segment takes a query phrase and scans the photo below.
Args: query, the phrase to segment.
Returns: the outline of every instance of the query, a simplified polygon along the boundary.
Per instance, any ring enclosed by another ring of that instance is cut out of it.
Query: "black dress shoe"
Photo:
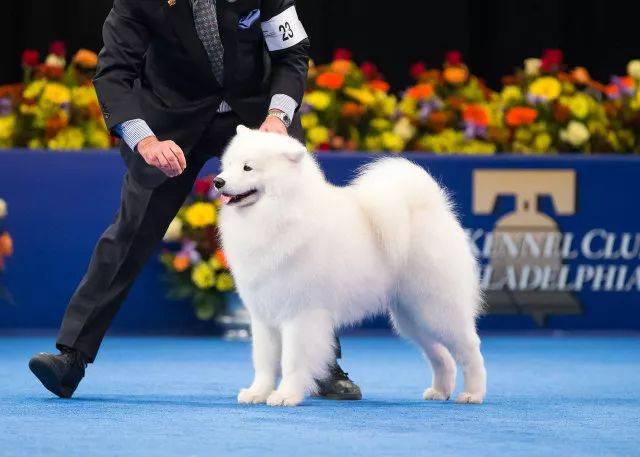
[[[360,388],[348,377],[348,373],[344,372],[337,363],[330,369],[330,374],[329,378],[316,382],[319,388],[318,392],[318,396],[333,400],[361,400],[362,396]]]
[[[29,363],[29,367],[32,372],[49,391],[61,398],[71,398],[81,380],[83,379],[87,363],[80,352],[72,349],[64,349],[60,354],[56,355],[45,353],[41,353],[33,357]]]

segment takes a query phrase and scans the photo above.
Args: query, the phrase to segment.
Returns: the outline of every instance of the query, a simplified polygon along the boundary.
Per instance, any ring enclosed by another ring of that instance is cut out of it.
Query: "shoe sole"
[[[330,400],[340,400],[355,401],[363,399],[361,394],[324,394],[326,395],[321,395],[318,397]]]
[[[61,385],[56,375],[52,371],[47,363],[40,359],[35,358],[29,361],[29,367],[31,371],[38,379],[42,383],[45,388],[58,397],[66,399],[71,398],[73,392]]]

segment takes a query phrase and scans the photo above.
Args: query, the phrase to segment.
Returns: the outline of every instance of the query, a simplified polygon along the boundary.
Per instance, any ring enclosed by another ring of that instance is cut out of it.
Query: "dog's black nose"
[[[214,182],[215,187],[218,189],[220,189],[224,187],[226,183],[224,179],[219,177],[216,177],[213,182]]]

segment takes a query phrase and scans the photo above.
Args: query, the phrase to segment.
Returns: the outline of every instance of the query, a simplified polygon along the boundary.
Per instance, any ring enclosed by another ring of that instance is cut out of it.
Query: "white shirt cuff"
[[[117,132],[125,143],[134,151],[140,141],[150,136],[154,136],[153,132],[145,121],[141,119],[132,119],[134,120],[125,121],[116,128]]]
[[[298,105],[296,101],[291,97],[287,95],[283,94],[276,94],[272,97],[270,105],[270,109],[277,109],[282,111],[292,120],[296,109]]]

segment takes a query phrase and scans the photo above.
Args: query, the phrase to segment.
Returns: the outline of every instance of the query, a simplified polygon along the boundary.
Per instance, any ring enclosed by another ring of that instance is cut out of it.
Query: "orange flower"
[[[73,63],[78,65],[83,68],[88,69],[92,69],[96,68],[98,62],[98,58],[97,54],[89,50],[84,49],[80,49],[73,58]]]
[[[572,71],[571,75],[575,83],[584,85],[588,84],[591,80],[589,73],[586,68],[582,67],[577,67]]]
[[[432,84],[419,84],[408,89],[406,94],[409,98],[417,100],[430,98],[434,92]]]
[[[229,267],[226,257],[224,253],[221,249],[218,249],[215,253],[215,257],[218,262],[224,267],[222,268],[228,269]]]
[[[58,132],[68,126],[69,122],[68,116],[64,115],[56,115],[46,121],[45,134],[47,138],[52,138],[57,135]]]
[[[428,127],[436,133],[439,133],[446,128],[450,120],[450,116],[446,112],[442,111],[435,111],[430,114],[427,118],[426,122]]]
[[[485,127],[489,124],[489,114],[487,110],[484,106],[477,104],[468,104],[463,110],[462,114],[464,121],[474,124],[478,126]]]
[[[341,59],[337,60],[336,60],[331,63],[331,70],[337,73],[344,75],[348,74],[351,71],[352,67],[352,62],[348,60]]]
[[[344,82],[344,75],[334,72],[326,72],[319,75],[316,80],[316,84],[320,87],[331,90],[338,90],[343,86]]]
[[[4,232],[0,237],[0,257],[7,257],[13,255],[13,241],[8,232]]]
[[[361,105],[357,103],[353,102],[346,102],[342,107],[341,112],[342,116],[347,117],[357,117],[362,116],[365,112],[365,108]]]
[[[566,106],[561,103],[556,103],[553,108],[553,113],[554,117],[558,122],[563,123],[567,122],[571,119],[572,115],[571,110]]]
[[[390,86],[386,81],[380,80],[373,80],[368,83],[369,87],[375,90],[377,90],[385,93],[389,91],[390,87]]]
[[[180,255],[176,255],[173,261],[173,268],[178,272],[182,272],[186,270],[190,265],[190,260],[188,256],[179,254]]]
[[[443,76],[446,82],[450,84],[457,85],[466,82],[469,76],[469,73],[467,69],[463,67],[448,67],[443,71]]]
[[[529,125],[533,123],[536,119],[538,114],[537,110],[527,107],[513,107],[508,110],[505,116],[505,120],[508,126],[513,127],[518,127],[524,125]]]

